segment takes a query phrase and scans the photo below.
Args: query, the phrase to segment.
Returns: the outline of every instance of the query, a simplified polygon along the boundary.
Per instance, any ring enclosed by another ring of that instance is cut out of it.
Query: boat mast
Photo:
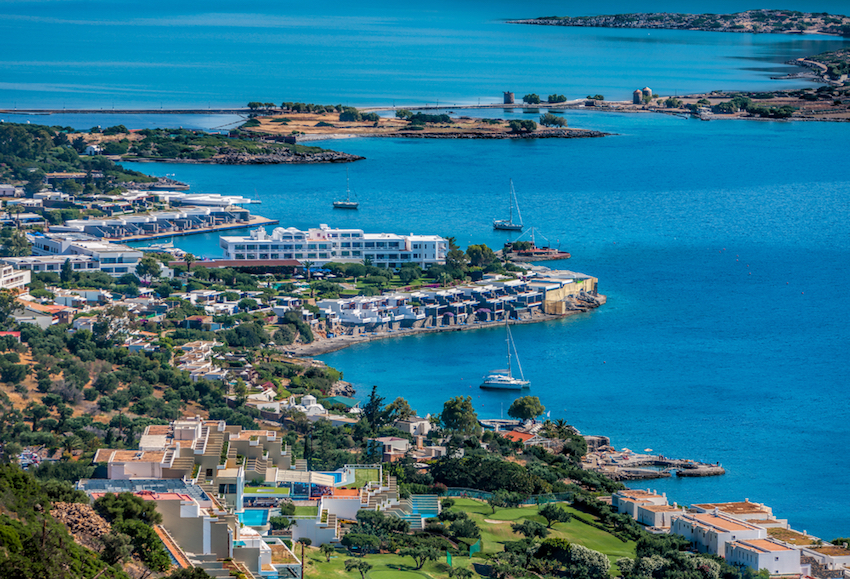
[[[513,347],[514,353],[514,354],[517,358],[517,365],[520,372],[520,379],[524,381],[524,375],[522,370],[520,361],[517,353],[516,350],[515,344],[511,337],[511,343]]]
[[[513,184],[511,179],[511,190],[513,197],[514,203],[516,204],[519,221],[518,225],[522,226],[522,219],[521,214],[516,197],[516,196]]]
[[[348,167],[346,167],[346,171],[347,189],[347,196],[346,201],[350,201],[350,186],[349,175],[349,171]]]
[[[506,332],[507,359],[507,366],[508,376],[512,378],[511,363],[511,339],[509,327],[507,317],[505,318]]]
[[[514,198],[513,193],[513,186],[512,179],[509,179],[510,184],[509,197],[509,218],[508,223],[511,224],[513,223],[512,218],[512,211]]]

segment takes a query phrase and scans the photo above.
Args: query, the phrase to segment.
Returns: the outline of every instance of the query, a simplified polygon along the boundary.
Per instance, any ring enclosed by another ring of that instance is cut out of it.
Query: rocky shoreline
[[[358,135],[366,137],[439,139],[531,139],[554,138],[595,138],[609,136],[613,134],[594,130],[568,129],[556,129],[554,130],[541,130],[525,133],[502,132],[498,133],[438,133],[416,132],[401,132],[389,134]]]
[[[325,150],[320,153],[299,153],[283,149],[279,152],[260,154],[236,153],[229,153],[206,159],[164,159],[156,158],[122,159],[129,162],[156,162],[182,164],[250,165],[295,164],[347,163],[365,159],[365,157],[341,152]]]

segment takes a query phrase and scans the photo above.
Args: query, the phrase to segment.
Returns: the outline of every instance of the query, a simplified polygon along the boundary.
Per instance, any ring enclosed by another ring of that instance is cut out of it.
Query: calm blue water
[[[196,3],[155,0],[147,3],[4,2],[0,27],[0,107],[94,108],[244,106],[249,100],[357,104],[493,102],[505,90],[546,94],[557,92],[574,98],[597,92],[616,99],[630,98],[633,88],[649,85],[661,95],[699,90],[795,86],[799,83],[770,81],[769,76],[789,71],[784,60],[843,46],[842,40],[829,38],[658,31],[577,29],[507,25],[505,19],[551,15],[627,12],[636,10],[634,3],[618,0],[593,4],[547,0],[524,4],[503,0],[484,3],[437,0],[428,3],[364,2],[285,3],[260,1],[241,8],[221,0],[206,1],[200,10]],[[642,2],[639,9],[720,12],[750,9],[752,4],[740,0],[680,3],[667,0]],[[846,12],[846,2],[796,0],[782,5],[789,9]]]
[[[345,166],[245,167],[134,165],[135,169],[188,181],[196,192],[232,193],[259,198],[255,211],[301,229],[323,223],[381,231],[435,233],[455,236],[462,245],[484,242],[497,247],[508,238],[489,229],[492,218],[505,216],[508,179],[513,177],[525,221],[574,255],[561,266],[596,275],[610,302],[599,311],[551,323],[517,327],[514,336],[526,375],[547,408],[587,433],[609,434],[616,446],[724,463],[730,473],[720,478],[648,483],[680,503],[749,499],[766,503],[795,526],[828,539],[848,532],[844,509],[850,486],[843,452],[850,442],[845,391],[850,373],[848,192],[847,125],[719,121],[708,123],[656,116],[567,112],[570,125],[612,131],[618,136],[589,140],[493,141],[345,140],[324,145],[368,157],[348,167],[361,210],[355,215],[334,213],[330,203],[345,187]],[[155,3],[148,14],[122,4],[6,3],[0,22],[0,106],[191,106],[239,104],[256,99],[362,103],[472,102],[497,98],[505,89],[579,96],[596,91],[618,99],[646,83],[658,92],[792,86],[767,79],[789,58],[843,45],[841,40],[793,37],[538,28],[503,25],[500,18],[589,12],[585,3],[539,2],[527,7],[500,1],[486,4],[439,3],[413,8],[366,3],[292,7],[256,3],[251,14],[231,13],[229,5],[211,1],[203,15],[174,3]],[[482,373],[502,364],[502,332],[483,330],[375,343],[324,356],[364,393],[374,383],[388,400],[403,394],[421,413],[436,412],[450,395],[471,395],[482,416],[498,416],[514,397],[477,389]],[[752,7],[729,1],[707,5],[646,2],[644,10],[733,11]],[[49,124],[143,126],[144,119],[94,115],[53,121]],[[175,239],[176,245],[200,255],[218,256],[217,235]],[[233,119],[163,117],[154,123],[213,128]],[[787,8],[841,11],[844,3],[791,2]],[[632,4],[612,2],[592,6],[595,12],[630,12]]]
[[[574,255],[557,266],[597,275],[610,303],[597,311],[556,322],[518,327],[513,332],[526,376],[554,418],[564,417],[584,432],[610,435],[615,446],[723,463],[729,474],[719,478],[649,482],[679,503],[749,499],[767,503],[795,526],[829,538],[848,531],[841,507],[850,487],[842,451],[850,441],[845,393],[850,362],[848,331],[850,264],[847,195],[850,171],[841,142],[847,142],[847,127],[841,124],[720,121],[702,122],[658,116],[570,112],[569,124],[617,132],[617,136],[589,140],[483,141],[466,142],[366,139],[338,141],[327,144],[368,158],[350,166],[352,186],[362,204],[357,215],[334,213],[330,203],[344,186],[345,170],[342,166],[250,167],[135,165],[155,174],[174,173],[198,191],[256,195],[263,202],[253,210],[296,227],[357,225],[372,231],[422,232],[456,236],[461,244],[485,242],[498,247],[507,237],[490,229],[491,219],[505,213],[507,179],[513,177],[525,220]],[[373,383],[388,400],[404,395],[420,413],[437,412],[448,396],[471,395],[481,416],[498,416],[515,398],[510,393],[484,392],[477,387],[484,371],[503,365],[501,330],[413,337],[357,346],[321,358],[344,372],[364,396]],[[176,238],[179,247],[202,254],[219,255],[215,237]]]

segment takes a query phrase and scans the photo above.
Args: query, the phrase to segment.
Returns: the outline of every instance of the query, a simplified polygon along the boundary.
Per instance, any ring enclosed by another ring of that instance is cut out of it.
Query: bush
[[[528,120],[513,120],[509,122],[510,131],[514,133],[531,132],[537,130],[537,125],[534,121]]]
[[[567,123],[566,118],[555,115],[551,113],[546,113],[540,117],[540,124],[546,126],[551,126],[566,127]]]

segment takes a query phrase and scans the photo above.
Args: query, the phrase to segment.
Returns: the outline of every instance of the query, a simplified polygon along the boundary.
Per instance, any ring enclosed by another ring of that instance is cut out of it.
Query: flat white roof
[[[334,486],[335,480],[333,476],[311,471],[299,471],[278,469],[275,478],[275,482],[284,482],[310,484],[315,484],[325,486]]]

